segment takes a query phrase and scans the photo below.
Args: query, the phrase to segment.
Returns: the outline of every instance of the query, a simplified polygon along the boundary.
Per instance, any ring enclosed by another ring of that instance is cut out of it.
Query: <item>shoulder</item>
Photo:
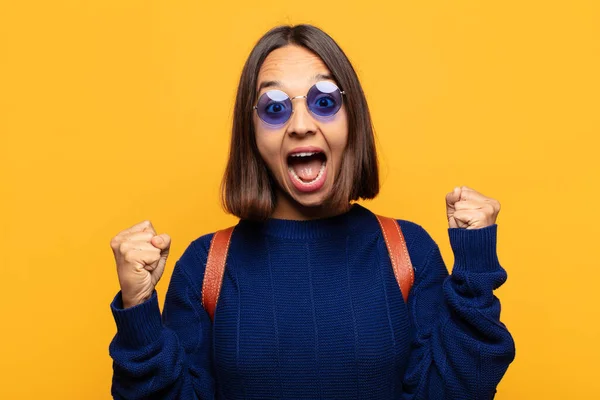
[[[216,232],[210,232],[202,235],[189,242],[187,246],[181,256],[177,262],[182,265],[187,265],[194,264],[200,262],[205,262],[209,251],[211,242],[213,237]]]
[[[425,260],[437,245],[426,229],[419,223],[410,220],[394,217],[396,216],[376,213],[363,207],[370,215],[369,220],[374,222],[368,222],[369,230],[374,229],[381,232],[381,228],[376,221],[376,217],[380,216],[394,219],[397,223],[405,240],[410,257],[413,265],[422,265],[425,261]]]
[[[404,236],[408,246],[425,246],[430,248],[436,244],[432,237],[425,228],[421,225],[415,222],[403,219],[395,219],[399,225]]]
[[[208,256],[213,238],[219,232],[228,228],[224,228],[217,231],[203,234],[190,241],[185,248],[181,256],[176,260],[173,272],[173,275],[183,276],[186,280],[194,289],[197,293],[201,293]]]
[[[404,219],[396,219],[404,237],[410,257],[414,267],[418,269],[426,264],[428,259],[433,251],[438,248],[437,244],[425,228],[421,225],[412,221]]]
[[[415,280],[418,281],[422,280],[424,276],[432,276],[431,274],[437,275],[440,272],[447,274],[447,271],[443,262],[438,245],[424,227],[417,223],[402,219],[396,219],[403,233],[413,268],[415,272]],[[433,264],[431,262],[432,259],[439,261]]]
[[[213,236],[216,232],[212,232],[201,235],[188,243],[182,254],[177,260],[174,267],[173,274],[180,274],[184,275],[197,292],[201,291],[208,254]]]

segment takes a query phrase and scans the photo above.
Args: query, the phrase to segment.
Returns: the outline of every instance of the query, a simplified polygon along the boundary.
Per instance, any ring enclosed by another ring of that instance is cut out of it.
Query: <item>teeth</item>
[[[321,178],[325,169],[326,163],[324,162],[321,167],[317,176],[312,181],[306,182],[301,179],[295,172],[292,167],[287,168],[291,173],[294,178],[295,179],[299,182],[304,185],[309,185]]]
[[[311,156],[317,154],[317,152],[302,152],[300,153],[296,153],[290,155],[293,157],[306,157]]]

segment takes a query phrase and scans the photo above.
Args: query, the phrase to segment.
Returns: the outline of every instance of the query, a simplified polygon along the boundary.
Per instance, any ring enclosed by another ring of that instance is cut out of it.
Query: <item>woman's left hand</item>
[[[446,202],[447,216],[450,228],[480,229],[495,224],[497,216],[500,210],[500,204],[497,200],[487,197],[480,193],[466,186],[457,187],[451,192],[446,195]]]

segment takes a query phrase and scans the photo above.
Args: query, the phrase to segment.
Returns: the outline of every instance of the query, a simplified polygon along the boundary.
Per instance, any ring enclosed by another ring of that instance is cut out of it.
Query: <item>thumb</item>
[[[455,187],[454,190],[446,195],[446,201],[447,207],[452,208],[454,208],[454,204],[460,200],[461,192],[461,188],[459,187]]]
[[[447,216],[450,228],[458,228],[458,224],[454,216],[455,211],[456,211],[455,207],[455,203],[460,200],[461,192],[461,187],[455,187],[454,190],[446,195],[446,208]]]
[[[165,233],[152,237],[151,242],[152,245],[162,250],[166,250],[168,252],[171,243],[171,239],[169,235]]]
[[[151,238],[151,244],[157,248],[161,249],[160,258],[156,263],[154,268],[151,273],[152,281],[153,285],[157,284],[163,274],[167,259],[169,255],[171,240],[170,236],[164,232],[163,234],[155,236]]]

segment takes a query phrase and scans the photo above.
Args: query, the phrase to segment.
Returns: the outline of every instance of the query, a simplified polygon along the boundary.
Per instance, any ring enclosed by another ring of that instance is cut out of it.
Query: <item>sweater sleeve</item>
[[[146,302],[127,309],[123,309],[120,291],[110,305],[117,327],[117,332],[109,346],[109,353],[113,360],[113,376],[111,392],[115,399],[214,399],[215,386],[211,359],[212,337],[212,324],[206,312],[201,305],[199,289],[202,281],[206,255],[203,262],[192,241],[175,265],[166,296],[163,312],[161,317],[156,291]]]
[[[500,319],[500,302],[492,292],[506,281],[508,275],[499,263],[496,251],[497,224],[483,228],[470,230],[452,227],[448,230],[455,261],[452,275],[448,274],[438,246],[422,228],[421,246],[428,242],[430,247],[428,254],[416,274],[415,283],[409,295],[408,307],[416,333],[403,383],[404,399],[493,399],[497,385],[515,356],[515,349],[512,337]]]

